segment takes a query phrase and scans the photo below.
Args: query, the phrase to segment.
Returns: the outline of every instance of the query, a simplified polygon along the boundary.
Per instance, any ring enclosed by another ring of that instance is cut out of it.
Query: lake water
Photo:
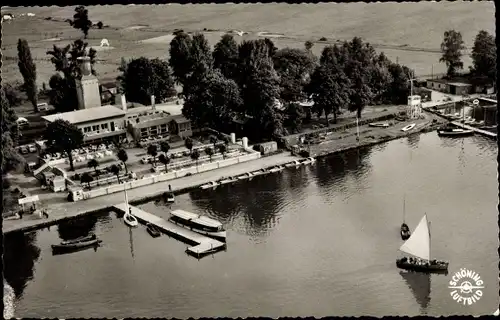
[[[394,141],[368,149],[320,159],[312,166],[285,170],[280,174],[260,178],[208,192],[197,192],[178,196],[175,207],[216,217],[225,223],[229,231],[227,250],[200,260],[187,256],[184,252],[187,245],[165,236],[155,239],[150,237],[142,226],[131,231],[113,213],[87,218],[75,224],[56,227],[6,239],[5,276],[15,293],[13,309],[16,317],[178,317],[316,316],[409,315],[492,314],[498,307],[498,218],[497,149],[496,142],[479,136],[462,139],[440,139],[435,132]],[[427,275],[401,272],[394,266],[400,244],[399,227],[402,221],[404,198],[407,224],[413,229],[426,212],[431,222],[433,258],[450,260],[449,275]],[[479,273],[485,285],[482,298],[471,306],[463,306],[452,300],[448,284],[453,274],[465,267]],[[92,229],[103,241],[103,247],[66,255],[52,256],[50,245],[86,233]],[[144,210],[168,218],[168,209],[165,203],[157,201],[140,205]]]

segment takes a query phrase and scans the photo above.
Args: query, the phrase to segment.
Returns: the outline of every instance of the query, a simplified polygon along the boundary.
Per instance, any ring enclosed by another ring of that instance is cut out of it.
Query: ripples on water
[[[174,207],[209,215],[223,221],[229,231],[228,250],[199,261],[184,255],[186,245],[165,236],[153,240],[142,227],[130,231],[114,213],[106,213],[6,240],[5,253],[5,278],[13,289],[16,301],[16,316],[27,317],[208,317],[364,315],[406,315],[491,314],[498,306],[498,272],[497,183],[496,142],[480,137],[461,139],[440,139],[433,133],[414,136],[361,150],[319,159],[316,165],[287,170],[282,173],[208,191],[198,191],[177,197]],[[413,229],[426,211],[432,223],[433,255],[450,261],[450,274],[464,267],[478,271],[486,285],[482,299],[473,306],[463,307],[452,301],[447,286],[450,277],[401,272],[393,265],[401,242],[398,231],[402,218],[402,199],[406,197],[406,220]],[[94,231],[103,241],[102,248],[59,256],[51,256],[50,244],[83,235]],[[146,211],[168,218],[169,207],[161,199],[141,205]]]

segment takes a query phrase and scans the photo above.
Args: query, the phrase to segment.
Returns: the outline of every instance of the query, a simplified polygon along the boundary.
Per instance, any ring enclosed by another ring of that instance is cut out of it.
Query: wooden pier
[[[197,258],[226,249],[226,244],[222,242],[197,233],[157,216],[144,211],[136,207],[129,205],[132,215],[136,217],[141,223],[150,223],[154,225],[164,232],[173,237],[185,242],[194,245],[187,248],[185,252]],[[119,204],[112,207],[123,214],[125,211],[125,203],[121,203]]]
[[[471,130],[480,134],[486,136],[493,138],[494,138],[498,137],[496,133],[484,130],[461,123],[458,121],[452,121],[451,123],[456,126],[464,129]]]

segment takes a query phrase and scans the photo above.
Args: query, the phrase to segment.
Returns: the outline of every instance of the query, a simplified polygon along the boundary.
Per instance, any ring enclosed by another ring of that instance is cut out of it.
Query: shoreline
[[[175,195],[183,194],[195,190],[204,184],[225,177],[236,176],[248,172],[263,169],[268,169],[275,166],[285,164],[303,157],[291,155],[288,150],[280,153],[263,157],[259,159],[211,171],[128,190],[129,204],[134,205],[139,205],[161,197],[168,189],[169,184],[172,185],[172,190]],[[70,203],[65,200],[56,204],[54,208],[49,212],[49,218],[42,220],[3,220],[3,233],[27,232],[40,229],[58,224],[62,222],[88,215],[113,211],[113,206],[123,201],[121,192],[104,197],[99,197]],[[317,158],[363,148],[367,148],[379,144],[402,138],[435,130],[440,125],[440,121],[433,123],[427,119],[423,124],[421,119],[419,126],[408,133],[399,131],[388,136],[388,128],[372,128],[360,134],[361,138],[359,142],[354,139],[354,136],[347,131],[335,133],[341,137],[318,145],[311,146],[311,150],[330,143],[328,149],[311,152],[310,156]],[[408,121],[397,122],[393,127],[406,126]],[[367,140],[366,136],[375,135],[385,134],[379,137]],[[72,212],[66,212],[68,206]],[[368,127],[364,125],[359,129]]]

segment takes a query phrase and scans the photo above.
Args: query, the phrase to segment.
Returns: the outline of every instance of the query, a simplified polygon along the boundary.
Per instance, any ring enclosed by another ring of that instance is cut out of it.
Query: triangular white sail
[[[419,258],[427,260],[430,260],[430,235],[428,222],[426,214],[419,223],[408,240],[401,246],[399,250]]]
[[[126,190],[126,186],[124,184],[125,203],[125,215],[129,215],[129,209],[128,198]]]

